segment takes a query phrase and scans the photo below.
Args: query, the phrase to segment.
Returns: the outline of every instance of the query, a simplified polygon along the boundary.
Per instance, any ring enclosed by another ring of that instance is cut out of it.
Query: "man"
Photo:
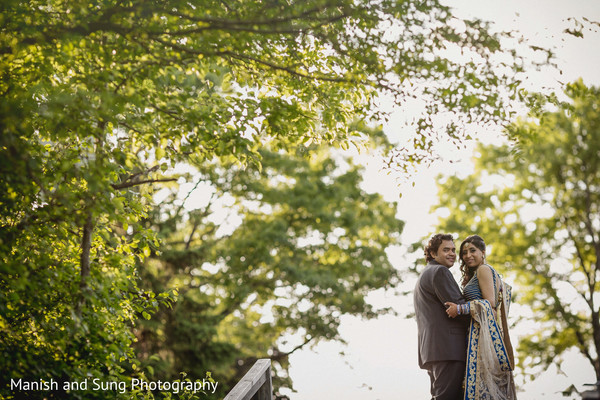
[[[449,301],[459,304],[465,303],[458,286],[449,269],[453,266],[456,260],[456,248],[451,235],[438,233],[431,238],[425,248],[425,256],[428,263],[417,281],[414,292],[414,304],[418,330],[418,341],[419,367],[427,370],[431,381],[431,394],[433,400],[459,400],[462,396],[462,385],[465,371],[467,327],[469,320],[469,316],[463,316],[455,319],[449,318],[446,313],[444,303]]]

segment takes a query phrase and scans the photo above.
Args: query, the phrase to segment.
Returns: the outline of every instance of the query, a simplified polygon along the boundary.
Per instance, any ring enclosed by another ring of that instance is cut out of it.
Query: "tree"
[[[8,131],[49,135],[55,141],[69,135],[97,137],[115,135],[121,146],[109,141],[104,147],[160,149],[156,159],[181,160],[194,151],[207,156],[235,153],[242,160],[256,155],[256,137],[284,137],[296,144],[310,139],[328,141],[347,138],[349,122],[376,115],[377,90],[389,91],[400,102],[409,97],[419,97],[430,105],[420,127],[431,127],[431,116],[447,110],[476,122],[502,118],[504,109],[498,88],[516,87],[518,82],[507,82],[508,76],[488,61],[502,51],[498,37],[487,32],[488,25],[480,21],[462,21],[436,1],[414,2],[394,1],[362,2],[319,0],[296,2],[272,1],[203,2],[202,6],[175,0],[154,4],[142,1],[118,2],[104,0],[86,3],[50,2],[43,7],[34,2],[8,1],[3,5],[2,70],[6,114]],[[115,153],[133,167],[146,171],[148,160]],[[449,52],[461,49],[472,57],[465,63],[454,62]],[[429,141],[425,131],[415,139],[417,149]],[[454,125],[448,133],[458,136]],[[517,61],[509,66],[520,71]]]
[[[200,165],[193,190],[186,198],[205,192],[206,203],[195,207],[191,201],[182,205],[179,185],[172,185],[169,196],[155,209],[149,222],[163,243],[161,254],[149,257],[142,271],[143,281],[150,283],[148,289],[159,292],[176,288],[181,296],[172,309],[166,308],[154,318],[140,325],[137,334],[141,357],[149,361],[152,354],[162,354],[163,362],[154,364],[154,369],[164,377],[175,376],[182,370],[197,374],[209,368],[225,388],[238,381],[257,358],[270,357],[276,370],[275,387],[292,387],[287,372],[289,355],[305,346],[324,340],[343,340],[338,331],[341,316],[347,314],[373,318],[390,310],[375,310],[364,298],[371,290],[394,287],[399,277],[384,252],[391,245],[398,244],[403,223],[395,218],[396,206],[383,201],[380,195],[366,193],[359,188],[361,177],[359,168],[326,148],[313,147],[307,152],[300,149],[290,152],[261,150],[262,172],[255,168],[242,169],[229,162]],[[211,217],[223,203],[238,222],[224,234]],[[291,335],[297,338],[295,344],[281,343]],[[165,365],[164,360],[171,360],[171,365]]]
[[[71,380],[99,377],[120,381],[141,373],[132,348],[132,326],[139,317],[148,316],[162,303],[170,303],[174,296],[140,290],[138,264],[161,246],[154,233],[142,223],[152,209],[152,185],[179,179],[170,169],[191,162],[197,165],[231,157],[242,165],[260,165],[260,149],[268,145],[272,151],[320,142],[345,145],[360,132],[351,128],[353,122],[380,116],[374,109],[379,89],[391,92],[399,102],[405,95],[421,95],[434,109],[455,111],[474,121],[502,118],[502,99],[497,90],[510,76],[496,74],[488,60],[500,51],[498,37],[488,34],[485,24],[473,20],[459,27],[449,9],[436,2],[357,1],[206,1],[196,5],[186,1],[21,1],[2,1],[0,37],[0,130],[0,370],[1,379],[16,378]],[[460,64],[451,61],[443,49],[454,46],[474,55],[471,61]],[[90,398],[103,396],[103,392],[72,393],[68,396]],[[65,393],[39,393],[43,396],[67,397]]]
[[[453,176],[440,183],[440,207],[449,209],[449,216],[441,220],[438,229],[457,233],[460,238],[473,233],[481,234],[491,248],[490,262],[501,270],[515,277],[517,301],[530,308],[529,317],[536,321],[536,330],[519,341],[520,367],[526,372],[536,371],[532,367],[560,366],[564,352],[574,347],[590,362],[600,380],[600,329],[598,295],[598,282],[600,267],[600,158],[600,92],[598,88],[586,86],[580,81],[565,86],[566,101],[550,96],[551,104],[532,103],[532,111],[528,118],[520,120],[510,127],[509,134],[515,142],[499,146],[480,146],[475,165],[475,173],[464,179]]]

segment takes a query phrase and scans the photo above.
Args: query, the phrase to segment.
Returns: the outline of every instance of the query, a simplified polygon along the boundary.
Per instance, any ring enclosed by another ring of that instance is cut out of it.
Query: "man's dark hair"
[[[454,240],[451,234],[438,233],[432,236],[429,241],[424,251],[427,263],[428,262],[434,259],[431,255],[431,253],[437,254],[439,247],[444,240],[454,241]]]

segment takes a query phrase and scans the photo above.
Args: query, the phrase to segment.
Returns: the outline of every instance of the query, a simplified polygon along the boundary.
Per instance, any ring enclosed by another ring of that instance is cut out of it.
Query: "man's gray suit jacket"
[[[449,268],[434,261],[430,261],[419,277],[414,292],[414,304],[418,330],[418,343],[419,365],[422,369],[427,369],[426,363],[441,361],[466,361],[466,353],[467,327],[470,320],[470,316],[460,316],[456,318],[450,318],[446,312],[445,302],[453,302],[459,304],[465,303],[458,286]]]

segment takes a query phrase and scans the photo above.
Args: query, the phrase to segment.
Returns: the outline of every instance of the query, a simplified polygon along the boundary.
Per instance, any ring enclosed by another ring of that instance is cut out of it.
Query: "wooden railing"
[[[584,386],[590,386],[594,388],[592,390],[588,390],[581,392],[581,396],[582,400],[591,400],[600,399],[600,381],[599,381],[595,384],[584,384]]]
[[[226,396],[223,400],[272,400],[271,359],[258,359],[252,367],[244,376]]]

